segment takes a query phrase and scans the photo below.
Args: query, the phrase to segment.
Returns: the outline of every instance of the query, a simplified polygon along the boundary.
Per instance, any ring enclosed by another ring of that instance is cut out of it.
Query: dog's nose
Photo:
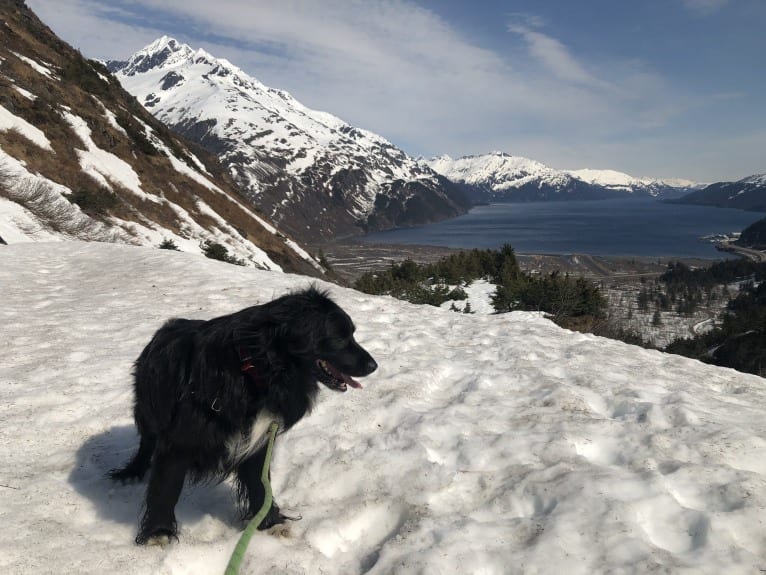
[[[370,358],[367,364],[366,369],[367,373],[369,374],[373,372],[378,368],[378,364],[376,363],[374,359]]]

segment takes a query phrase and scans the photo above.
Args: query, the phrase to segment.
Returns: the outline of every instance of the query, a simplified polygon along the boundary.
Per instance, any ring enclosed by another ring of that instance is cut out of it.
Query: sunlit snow
[[[75,148],[81,165],[81,169],[104,187],[110,190],[112,189],[112,183],[118,184],[140,197],[154,202],[158,201],[156,197],[142,190],[140,178],[131,165],[117,156],[98,147],[91,137],[91,131],[86,122],[80,117],[68,111],[61,111],[62,115],[84,145],[86,149]]]
[[[27,122],[22,118],[13,114],[4,107],[0,105],[0,131],[16,130],[24,137],[39,147],[49,151],[53,151],[50,141],[41,130]]]
[[[421,573],[535,574],[668,573],[751,574],[766,570],[766,394],[763,379],[598,337],[569,332],[534,314],[467,315],[327,286],[356,322],[358,339],[375,357],[381,368],[363,381],[364,389],[337,394],[322,390],[315,411],[279,440],[272,468],[275,496],[285,512],[303,517],[283,536],[258,532],[251,542],[242,573],[408,574]],[[116,245],[63,242],[0,246],[0,324],[5,348],[0,358],[0,563],[3,573],[147,574],[221,573],[240,533],[229,484],[187,488],[178,506],[179,541],[165,548],[143,548],[133,544],[144,486],[114,486],[103,474],[129,457],[137,442],[132,420],[131,364],[151,335],[170,316],[209,318],[261,302],[311,283],[304,277],[231,266],[190,254]]]
[[[11,51],[15,56],[27,64],[31,67],[37,72],[45,76],[50,79],[59,80],[55,75],[50,68],[50,64],[44,65],[36,61],[21,54]]]

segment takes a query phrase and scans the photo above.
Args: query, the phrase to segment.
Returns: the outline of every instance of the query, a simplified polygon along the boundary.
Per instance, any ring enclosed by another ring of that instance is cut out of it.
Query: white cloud
[[[587,71],[583,65],[575,58],[563,43],[556,39],[525,25],[512,24],[507,27],[512,32],[521,36],[527,44],[530,54],[548,70],[561,80],[591,86],[602,86],[606,84],[600,81]]]
[[[30,0],[26,3],[31,7],[41,20],[51,27],[56,34],[81,51],[86,57],[105,60],[125,58],[142,45],[147,44],[163,34],[160,28],[154,28],[150,26],[124,23],[120,21],[114,9],[94,0]]]

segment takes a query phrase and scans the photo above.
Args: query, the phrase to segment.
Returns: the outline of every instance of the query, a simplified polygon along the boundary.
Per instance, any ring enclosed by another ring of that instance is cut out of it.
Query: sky
[[[702,182],[734,180],[766,171],[766,75],[764,71],[766,4],[763,0],[647,0],[624,2],[609,0],[423,1],[403,0],[185,0],[28,0],[28,5],[62,38],[94,59],[125,59],[163,34],[227,59],[270,87],[286,90],[306,106],[331,113],[358,127],[377,132],[412,156],[459,156],[499,151],[535,159],[557,169],[614,169],[639,177],[686,178]]]
[[[409,575],[438,573],[445,575],[602,574],[753,575],[766,570],[764,509],[766,502],[766,389],[763,378],[562,328],[534,313],[463,314],[363,293],[319,282],[355,321],[357,340],[375,357],[380,369],[361,380],[363,388],[337,393],[321,388],[314,411],[277,439],[270,475],[274,496],[284,514],[302,519],[288,523],[287,532],[255,533],[246,554],[241,574]],[[210,319],[307,286],[311,278],[230,265],[189,253],[104,243],[71,241],[0,245],[0,314],[4,347],[0,359],[0,557],[2,573],[36,575],[55,573],[142,575],[158,573],[177,575],[222,573],[240,534],[231,482],[184,487],[176,511],[180,536],[167,547],[134,545],[146,482],[122,486],[110,483],[105,472],[126,463],[138,444],[132,413],[131,364],[167,317]]]

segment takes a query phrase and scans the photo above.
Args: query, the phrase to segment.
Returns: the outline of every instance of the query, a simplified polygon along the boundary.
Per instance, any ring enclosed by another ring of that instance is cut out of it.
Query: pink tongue
[[[361,389],[362,385],[358,382],[349,376],[345,374],[342,374],[343,380],[347,385],[349,385],[354,388]]]

